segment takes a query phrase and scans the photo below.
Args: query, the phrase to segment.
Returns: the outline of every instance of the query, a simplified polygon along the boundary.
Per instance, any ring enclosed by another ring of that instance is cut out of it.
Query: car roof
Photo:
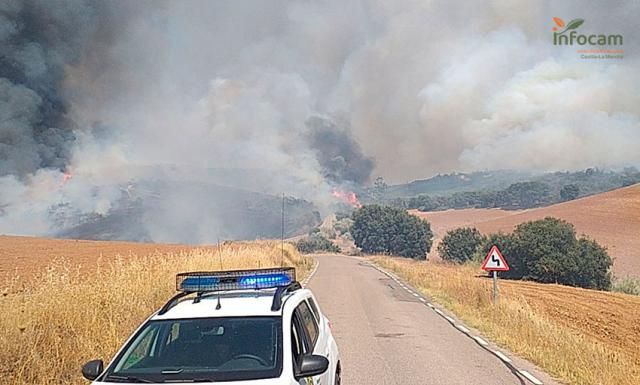
[[[283,305],[281,310],[275,311],[271,310],[275,289],[264,289],[262,290],[242,290],[213,293],[207,293],[201,297],[199,301],[194,301],[194,297],[188,297],[180,301],[163,314],[156,313],[150,318],[154,320],[199,318],[222,317],[254,316],[281,316],[290,303],[296,305],[303,299],[309,296],[309,289],[300,289],[293,292],[283,295],[282,300]],[[220,308],[216,309],[218,302],[218,297],[220,300]],[[300,297],[297,301],[294,297]]]

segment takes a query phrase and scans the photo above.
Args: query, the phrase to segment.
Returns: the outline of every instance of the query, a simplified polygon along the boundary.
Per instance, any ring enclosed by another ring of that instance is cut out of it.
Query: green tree
[[[521,278],[542,282],[556,282],[560,283],[570,250],[574,247],[577,241],[574,226],[567,222],[556,218],[548,217],[544,219],[524,223],[517,226],[513,233],[515,244],[515,258],[523,259],[525,266],[524,274]],[[507,275],[512,275],[510,270]]]
[[[388,186],[383,177],[379,176],[375,180],[370,190],[372,198],[373,198],[374,202],[380,204],[385,200]]]
[[[501,191],[501,207],[510,208],[508,207],[519,208],[528,208],[537,207],[552,202],[549,185],[545,183],[536,181],[532,181],[530,182],[520,182],[512,184],[505,190]]]
[[[484,238],[480,232],[474,228],[457,228],[446,233],[438,247],[438,251],[440,256],[443,260],[461,263],[468,261],[474,258],[479,247],[483,243]]]
[[[585,238],[580,238],[569,256],[570,263],[567,267],[567,273],[562,282],[574,286],[586,288],[605,290],[609,290],[612,285],[612,276],[610,269],[612,261],[605,248],[598,244],[596,241]]]
[[[579,186],[575,184],[569,184],[564,186],[563,186],[560,191],[560,196],[562,201],[568,201],[576,199],[579,196],[580,192]]]
[[[426,255],[431,249],[433,235],[429,223],[417,217],[410,215],[404,210],[387,206],[367,205],[355,211],[352,216],[354,222],[351,228],[351,233],[356,244],[363,252],[376,254],[380,253],[397,255],[417,259],[426,259]]]
[[[511,234],[507,234],[502,232],[487,235],[479,249],[478,258],[479,262],[482,262],[494,245],[497,246],[507,261],[510,268],[509,272],[499,272],[500,275],[508,278],[521,279],[526,271],[526,268],[524,264],[525,259],[512,257],[519,251],[516,247],[515,237]]]
[[[608,290],[611,285],[611,279],[610,268],[613,262],[605,249],[594,241],[586,238],[577,239],[575,230],[572,224],[556,218],[548,217],[547,218],[518,225],[512,234],[494,234],[488,237],[482,248],[483,253],[487,253],[493,244],[498,245],[511,269],[501,275],[507,278],[531,280],[546,283],[556,283],[595,289]]]

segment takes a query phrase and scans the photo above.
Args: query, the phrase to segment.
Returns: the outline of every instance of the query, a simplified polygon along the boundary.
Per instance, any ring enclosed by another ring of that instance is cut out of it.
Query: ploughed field
[[[614,260],[613,273],[618,277],[633,276],[640,277],[640,184],[631,186],[571,201],[545,207],[527,210],[515,211],[496,209],[469,209],[434,212],[424,212],[412,211],[412,213],[426,219],[431,222],[437,241],[449,230],[459,227],[473,226],[484,233],[503,231],[508,233],[518,224],[551,216],[566,220],[574,225],[578,234],[584,234],[606,247]]]
[[[164,254],[186,252],[197,248],[192,246],[172,244],[157,244],[125,242],[50,239],[44,238],[13,236],[0,236],[0,283],[10,278],[22,282],[27,281],[36,274],[41,272],[53,262],[64,262],[71,268],[79,268],[83,270],[89,268],[94,269],[99,259],[106,264],[115,260],[117,255],[126,259],[153,254]]]

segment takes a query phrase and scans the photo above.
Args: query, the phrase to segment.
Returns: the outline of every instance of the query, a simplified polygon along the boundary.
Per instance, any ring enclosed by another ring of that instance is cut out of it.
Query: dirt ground
[[[430,221],[437,239],[442,237],[446,231],[457,227],[474,226],[484,233],[502,231],[507,232],[512,230],[517,224],[550,216],[566,220],[575,226],[578,234],[584,234],[605,246],[614,260],[614,272],[617,277],[635,276],[640,278],[640,184],[572,201],[541,208],[518,211],[510,211],[495,209],[470,209],[423,213],[415,211],[413,213]]]
[[[128,257],[132,255],[145,256],[156,252],[163,253],[173,253],[193,249],[194,246],[162,244],[151,244],[127,242],[116,242],[49,239],[43,238],[12,236],[0,236],[0,283],[11,277],[18,276],[20,280],[27,280],[40,271],[56,259],[64,258],[74,265],[79,265],[83,268],[93,267],[98,258],[102,257],[105,262],[117,255]]]
[[[640,297],[615,293],[595,291],[558,285],[541,284],[501,280],[500,289],[503,294],[512,296],[521,297],[538,313],[548,317],[579,334],[585,334],[601,343],[626,352],[640,364]]]

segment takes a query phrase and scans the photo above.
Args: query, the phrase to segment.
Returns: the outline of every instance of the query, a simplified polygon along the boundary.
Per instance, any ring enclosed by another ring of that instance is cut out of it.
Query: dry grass
[[[55,262],[26,288],[13,286],[9,281],[0,298],[2,313],[0,322],[0,384],[86,384],[80,373],[80,366],[89,359],[100,358],[108,361],[133,330],[147,317],[175,293],[175,274],[182,271],[219,269],[221,261],[225,269],[280,266],[281,257],[280,242],[261,242],[257,243],[235,243],[223,246],[219,254],[216,249],[196,249],[184,252],[111,259],[94,261],[91,270],[85,264],[81,267],[64,260]],[[313,262],[299,255],[292,246],[286,244],[284,265],[297,267],[299,279],[307,274]]]
[[[491,280],[478,277],[479,271],[473,267],[420,262],[388,257],[376,257],[375,261],[382,266],[398,273],[418,289],[427,294],[456,314],[469,325],[478,329],[496,343],[535,363],[552,375],[569,384],[592,385],[625,385],[640,384],[640,301],[638,297],[615,293],[608,293],[553,285],[500,281],[500,302],[495,307],[491,302]]]
[[[8,278],[16,280],[27,285],[34,276],[45,271],[48,266],[56,260],[62,258],[89,270],[95,266],[96,259],[100,257],[104,263],[114,260],[117,256],[126,257],[144,256],[156,253],[176,253],[187,252],[196,248],[213,250],[216,246],[208,246],[196,247],[188,245],[147,243],[112,241],[73,240],[69,239],[53,239],[33,237],[0,235],[0,283]]]

